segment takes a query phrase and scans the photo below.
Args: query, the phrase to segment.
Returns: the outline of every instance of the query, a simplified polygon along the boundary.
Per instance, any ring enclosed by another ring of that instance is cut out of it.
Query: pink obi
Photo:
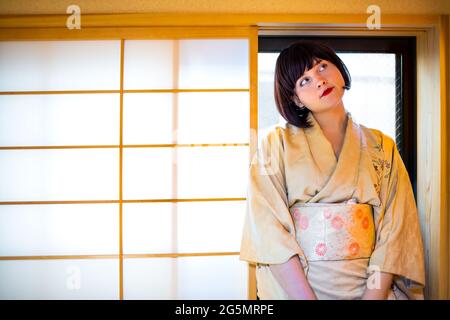
[[[300,203],[293,206],[290,210],[294,221],[296,232],[296,238],[309,261],[326,260],[336,260],[366,258],[370,257],[374,248],[375,240],[375,230],[372,210],[372,206],[367,204],[354,204],[340,203],[336,204],[318,203]]]

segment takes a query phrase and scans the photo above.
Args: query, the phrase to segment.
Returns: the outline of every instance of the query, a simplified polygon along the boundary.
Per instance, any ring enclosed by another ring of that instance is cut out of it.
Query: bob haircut
[[[311,112],[306,105],[302,110],[294,103],[295,87],[296,81],[303,75],[305,71],[311,69],[314,65],[315,61],[322,59],[327,60],[335,65],[338,69],[343,77],[345,84],[344,88],[349,90],[351,86],[351,77],[349,72],[342,60],[338,57],[334,50],[324,44],[307,40],[302,40],[292,44],[288,47],[282,50],[276,61],[274,84],[274,95],[275,101],[278,111],[287,122],[295,126],[302,128],[308,128],[313,126],[307,120],[308,114]]]

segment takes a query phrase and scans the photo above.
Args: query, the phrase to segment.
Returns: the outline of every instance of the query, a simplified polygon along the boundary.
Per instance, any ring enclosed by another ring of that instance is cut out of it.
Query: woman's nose
[[[319,88],[323,86],[324,84],[325,86],[326,81],[323,79],[319,79],[317,82],[317,87]]]

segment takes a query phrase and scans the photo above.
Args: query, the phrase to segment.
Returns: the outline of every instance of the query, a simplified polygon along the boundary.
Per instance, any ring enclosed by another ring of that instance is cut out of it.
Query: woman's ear
[[[300,102],[300,101],[297,95],[295,93],[292,98],[295,104],[300,108],[306,107]]]

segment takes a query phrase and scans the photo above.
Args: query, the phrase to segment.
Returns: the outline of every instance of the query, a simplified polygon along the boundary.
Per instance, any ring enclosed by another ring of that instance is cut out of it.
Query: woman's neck
[[[313,112],[313,115],[317,122],[321,126],[322,131],[333,134],[345,134],[348,117],[343,107],[339,107],[328,111],[316,113]]]

